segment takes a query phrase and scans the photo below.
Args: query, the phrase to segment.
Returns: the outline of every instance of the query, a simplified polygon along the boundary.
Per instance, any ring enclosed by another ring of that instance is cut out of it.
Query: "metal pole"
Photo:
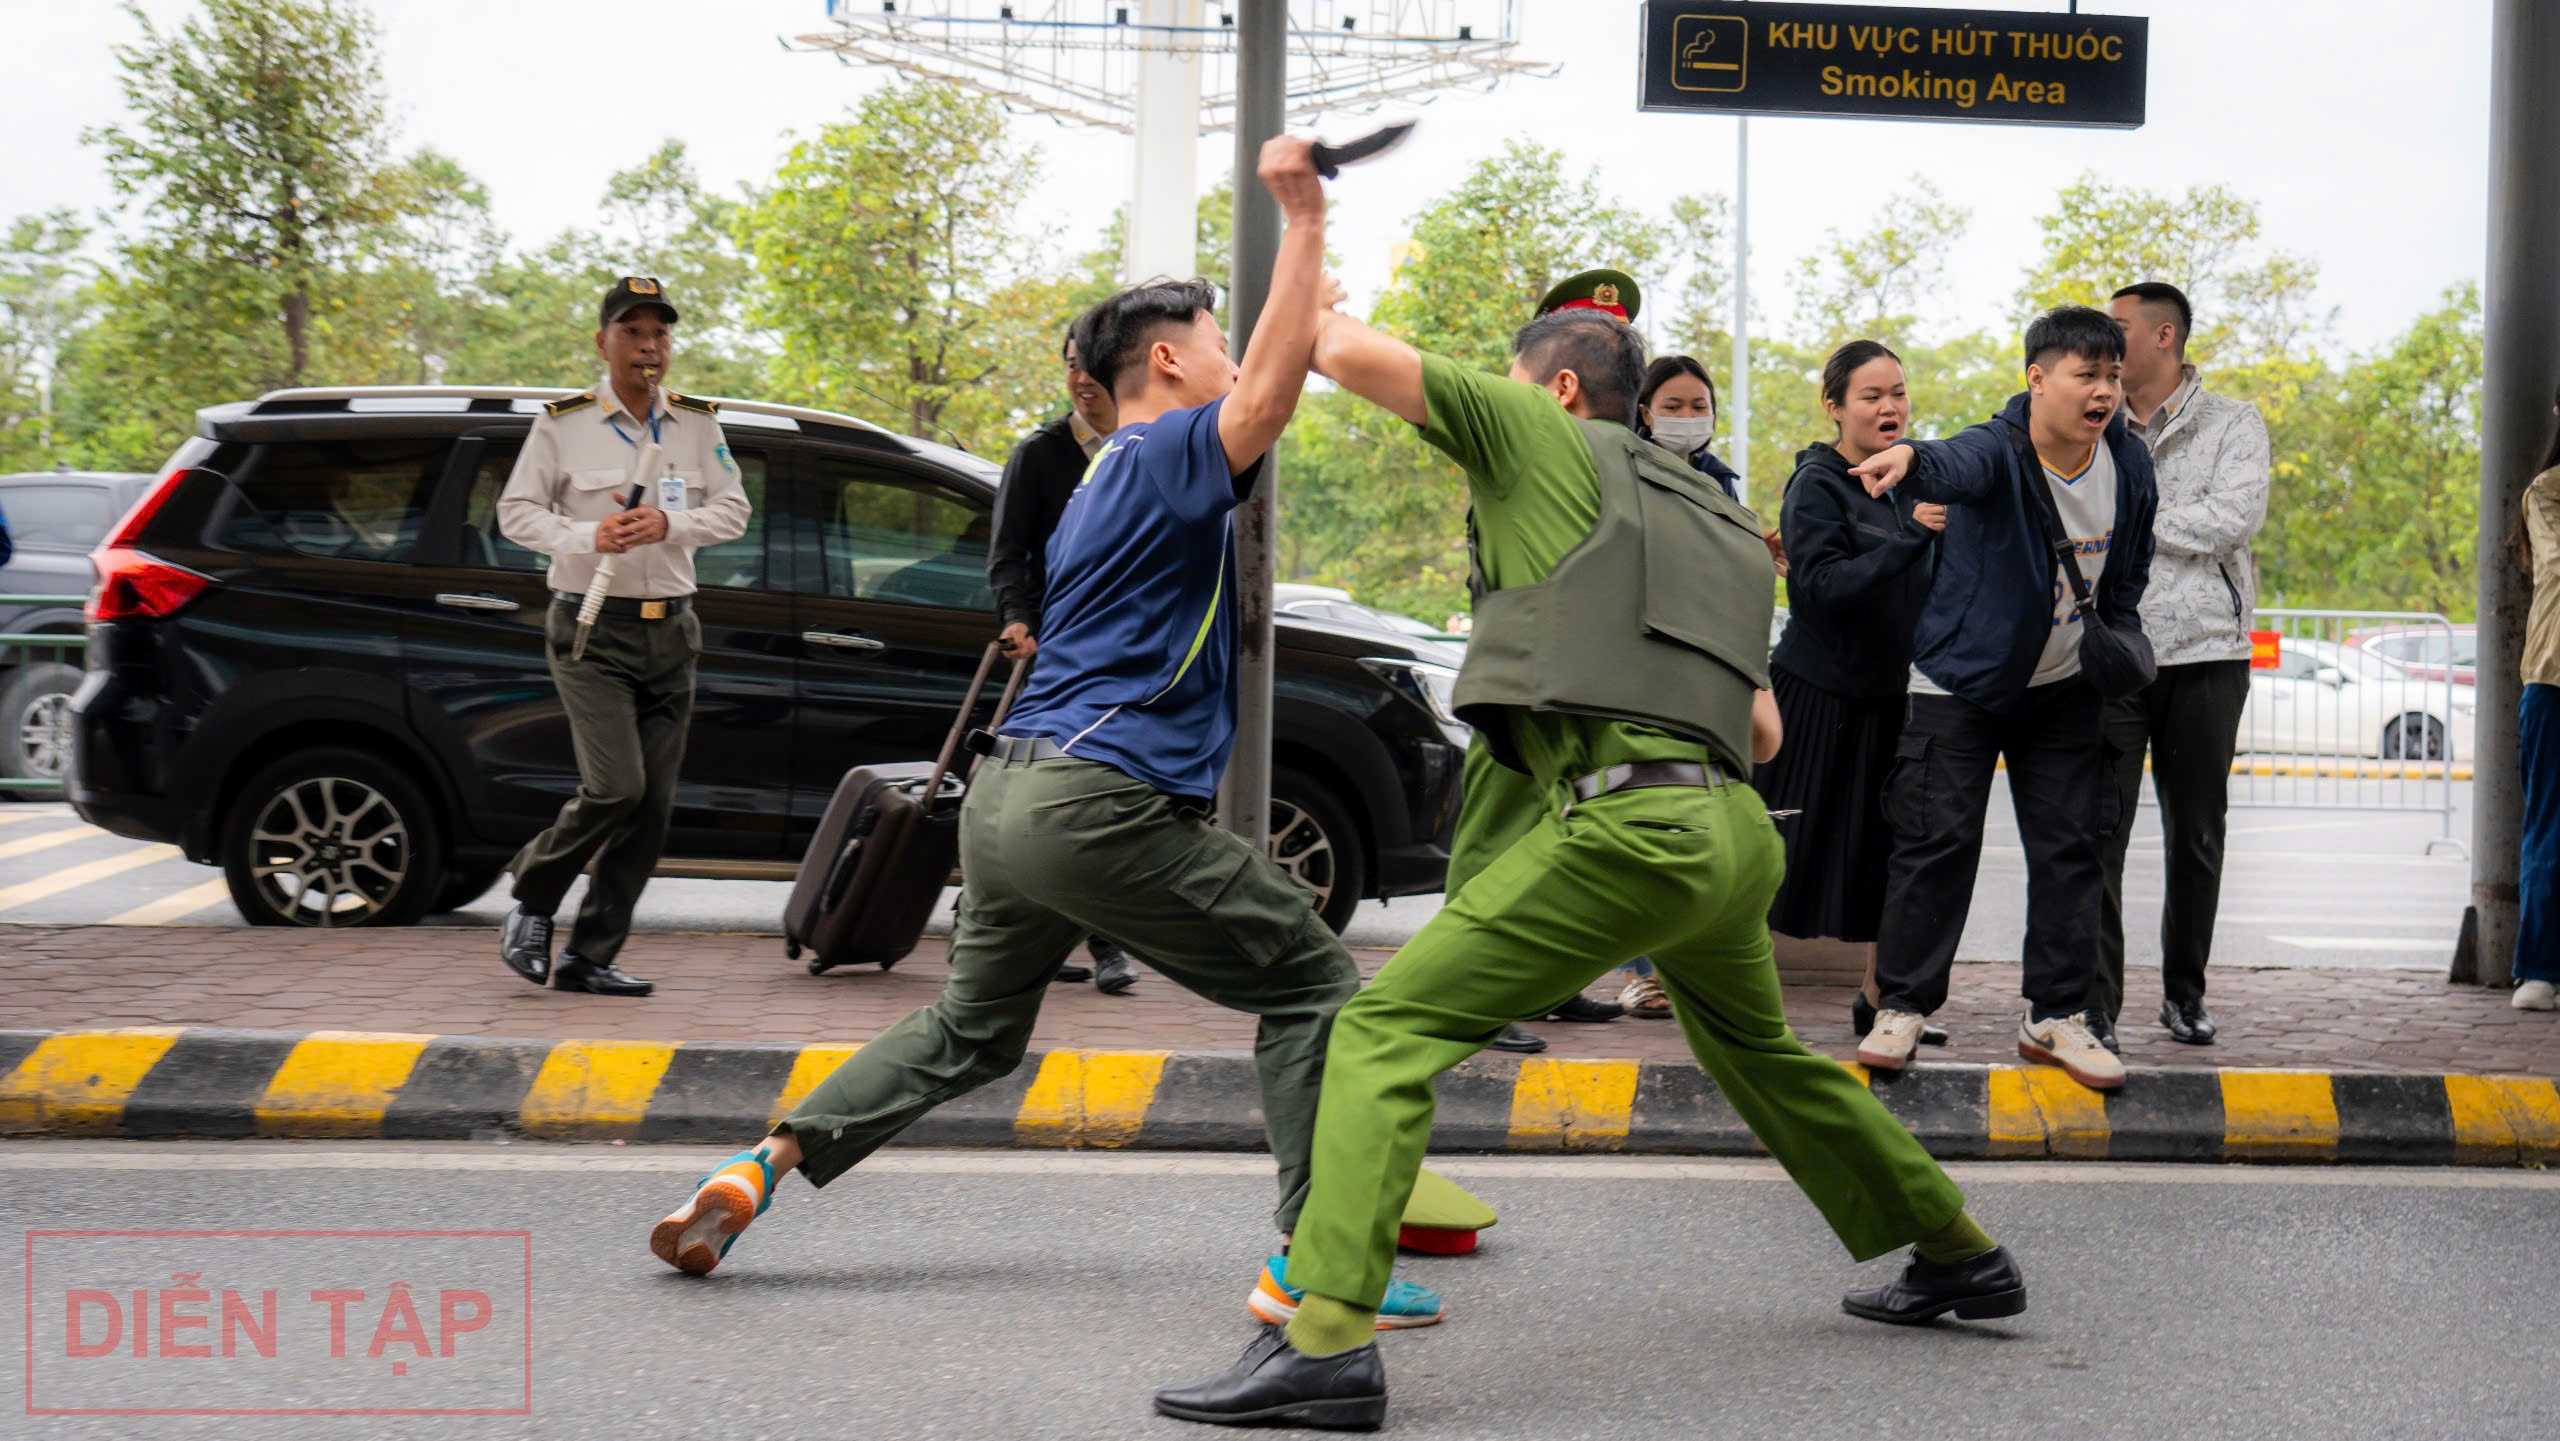
[[[2479,648],[2471,896],[2448,980],[2502,986],[2510,981],[2517,933],[2521,805],[2517,719],[2523,634],[2529,599],[2516,556],[2504,544],[2550,424],[2555,379],[2560,379],[2560,98],[2547,79],[2560,65],[2560,9],[2540,0],[2496,0],[2491,43],[2491,133],[2478,556]]]
[[[1734,245],[1735,296],[1726,408],[1733,417],[1731,463],[1742,478],[1739,485],[1744,504],[1750,500],[1750,383],[1748,245],[1749,222],[1748,119],[1743,117],[1737,120],[1737,167]]]
[[[1266,298],[1283,228],[1277,204],[1257,179],[1259,152],[1264,141],[1282,131],[1286,91],[1288,0],[1242,0],[1237,17],[1237,95],[1232,258],[1229,292],[1231,350],[1241,359]],[[1267,459],[1252,497],[1235,512],[1239,701],[1235,744],[1219,795],[1220,825],[1253,844],[1266,844],[1269,837],[1272,720],[1274,523],[1277,455]]]

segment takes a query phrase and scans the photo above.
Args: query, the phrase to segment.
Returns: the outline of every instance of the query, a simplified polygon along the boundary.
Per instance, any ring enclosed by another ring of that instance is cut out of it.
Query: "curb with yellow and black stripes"
[[[355,1032],[292,1033],[173,1027],[57,1032],[0,1030],[0,1134],[144,1138],[207,1137],[462,1139],[494,1134],[560,1141],[722,1142],[757,1133],[794,1106],[857,1046],[504,1039]],[[2121,1092],[2101,1097],[2050,1068],[1932,1064],[1869,1085],[1937,1157],[2516,1165],[2560,1161],[2560,1094],[2548,1078],[2306,1071],[2137,1069]],[[1058,1050],[1033,1055],[1013,1074],[939,1108],[901,1138],[922,1145],[1252,1150],[1263,1146],[1256,1070],[1248,1054]],[[1749,1155],[1759,1151],[1739,1116],[1701,1069],[1689,1063],[1478,1057],[1440,1078],[1434,1150]]]

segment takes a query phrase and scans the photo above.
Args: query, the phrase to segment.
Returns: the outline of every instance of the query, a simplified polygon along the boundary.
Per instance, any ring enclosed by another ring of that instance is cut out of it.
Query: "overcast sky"
[[[1944,288],[1946,321],[1997,324],[2057,188],[2083,171],[2149,188],[2221,182],[2263,203],[2269,242],[2315,260],[2341,342],[2371,346],[2484,265],[2489,0],[2092,0],[2086,11],[2151,16],[2148,125],[2133,132],[1767,119],[1751,129],[1755,312],[1782,321],[1791,309],[1788,266],[1831,226],[1858,229],[1864,206],[1923,174],[1973,213],[1972,228]],[[443,149],[487,183],[499,223],[519,245],[590,220],[605,178],[673,136],[685,140],[706,180],[723,189],[769,176],[792,132],[825,124],[886,76],[785,49],[777,39],[823,28],[823,0],[374,0],[400,145]],[[1736,124],[1729,118],[1637,112],[1637,5],[1631,0],[1519,0],[1522,55],[1561,63],[1559,76],[1438,99],[1411,145],[1338,185],[1335,246],[1356,296],[1375,294],[1410,210],[1514,135],[1556,146],[1625,199],[1661,211],[1675,193],[1733,186]],[[0,214],[108,205],[112,197],[80,131],[120,116],[111,46],[134,29],[106,0],[0,0],[16,48],[0,164]],[[1028,117],[1015,123],[1043,149],[1047,171],[1033,210],[1077,248],[1089,246],[1129,190],[1129,138]],[[1230,137],[1202,140],[1204,173],[1231,162]],[[186,14],[187,0],[144,0],[155,18]],[[1338,116],[1316,130],[1348,135],[1362,122]]]

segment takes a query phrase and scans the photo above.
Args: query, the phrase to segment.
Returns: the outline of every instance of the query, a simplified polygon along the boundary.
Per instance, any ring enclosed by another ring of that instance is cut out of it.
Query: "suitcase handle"
[[[928,811],[941,798],[944,781],[960,748],[969,720],[1002,649],[1002,641],[995,641],[987,646],[924,789],[923,802]],[[988,725],[991,730],[1000,726],[1017,698],[1028,674],[1030,661],[1016,660]]]

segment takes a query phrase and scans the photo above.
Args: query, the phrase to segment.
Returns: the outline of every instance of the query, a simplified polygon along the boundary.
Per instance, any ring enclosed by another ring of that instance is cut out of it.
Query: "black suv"
[[[87,673],[74,701],[73,807],[88,822],[223,866],[234,901],[253,924],[401,924],[475,900],[579,785],[568,731],[544,662],[545,561],[499,533],[495,505],[539,403],[569,393],[548,389],[357,388],[286,391],[199,412],[198,430],[94,555]],[[787,879],[842,773],[857,764],[931,758],[995,626],[983,559],[997,469],[976,457],[824,412],[725,400],[719,413],[755,512],[744,537],[697,553],[702,641],[696,710],[663,875]],[[1439,890],[1467,735],[1448,711],[1459,652],[1431,643],[1283,619],[1276,664],[1273,849],[1340,930],[1360,899]]]

